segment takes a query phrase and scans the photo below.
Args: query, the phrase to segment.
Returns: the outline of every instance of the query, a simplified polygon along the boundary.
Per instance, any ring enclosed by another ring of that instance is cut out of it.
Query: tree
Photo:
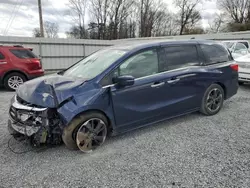
[[[69,29],[71,30],[66,32],[67,38],[71,38],[82,39],[82,33],[84,33],[84,38],[88,38],[88,31],[86,30],[83,31],[82,28],[81,28],[78,26],[73,26]]]
[[[179,34],[182,35],[186,29],[187,30],[188,30],[195,26],[201,19],[201,17],[199,11],[195,9],[200,1],[201,0],[176,0],[176,5],[179,10],[177,14],[177,22],[180,28],[180,30]]]
[[[59,28],[57,23],[49,22],[50,21],[45,21],[44,24],[45,33],[45,37],[50,38],[57,38],[58,36],[58,34]],[[38,28],[34,28],[33,31],[33,36],[36,37],[41,37],[40,29]]]
[[[220,31],[225,29],[226,28],[222,26],[226,24],[224,24],[226,19],[226,15],[224,14],[219,13],[215,13],[214,18],[215,19],[213,19],[208,22],[209,26],[209,32],[213,33],[217,33],[220,32]]]
[[[129,9],[133,6],[134,0],[109,0],[111,1],[111,5],[108,13],[110,21],[109,31],[110,35],[110,39],[116,39],[121,38],[119,35],[119,30],[123,29],[122,28],[121,26],[126,22],[129,15],[131,9]]]
[[[250,13],[250,9],[249,11],[250,5],[250,0],[221,0],[219,1],[218,2],[218,6],[225,11],[228,16],[230,16],[234,23],[242,23],[247,22],[249,21]]]
[[[69,7],[71,11],[72,15],[72,18],[75,23],[76,24],[72,27],[70,32],[75,31],[77,31],[78,34],[77,35],[80,39],[87,38],[87,34],[85,28],[85,15],[87,3],[87,0],[69,0]],[[75,32],[72,33],[76,34]]]
[[[90,10],[93,17],[94,22],[92,23],[95,23],[97,30],[98,39],[107,39],[107,35],[106,30],[107,32],[107,27],[108,13],[110,5],[110,0],[90,0],[91,4],[91,6]]]
[[[33,31],[33,37],[41,37],[40,29],[38,28],[34,28]]]
[[[45,34],[47,38],[58,38],[58,33],[59,27],[57,23],[53,23],[48,21],[45,21],[44,26],[45,30]]]

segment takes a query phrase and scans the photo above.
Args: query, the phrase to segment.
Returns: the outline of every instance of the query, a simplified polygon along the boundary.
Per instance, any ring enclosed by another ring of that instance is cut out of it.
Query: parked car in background
[[[30,48],[25,48],[21,46],[0,46],[0,84],[5,86],[6,89],[11,90],[15,90],[22,84],[26,81],[31,79],[34,78],[44,75],[44,71],[42,68],[41,63],[38,57],[34,54]]]
[[[28,136],[33,144],[37,146],[41,144],[59,144],[61,138],[67,147],[71,149],[79,149],[84,152],[89,152],[103,144],[108,134],[115,135],[171,118],[197,111],[207,115],[216,115],[222,107],[224,101],[237,93],[238,87],[238,66],[226,48],[222,45],[213,41],[201,41],[191,40],[189,41],[151,42],[139,44],[115,46],[101,50],[89,56],[67,69],[56,74],[35,79],[27,82],[20,86],[12,100],[9,112],[10,118],[8,122],[9,131],[14,136]]]
[[[234,59],[245,55],[249,54],[249,42],[247,41],[223,41],[223,44],[228,48],[232,55]]]
[[[233,47],[236,43],[240,43],[244,45],[245,45],[249,52],[250,52],[250,46],[249,41],[245,40],[230,40],[226,41],[223,41],[223,44],[224,42],[229,49]]]
[[[247,55],[243,56],[242,56],[235,59],[236,63],[237,62],[239,66],[239,84],[250,83],[250,54]]]

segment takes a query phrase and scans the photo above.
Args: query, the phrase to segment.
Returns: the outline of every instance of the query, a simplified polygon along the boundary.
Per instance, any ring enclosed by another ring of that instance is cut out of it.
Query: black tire
[[[223,89],[220,85],[216,84],[212,84],[211,86],[207,88],[206,92],[205,92],[202,100],[200,112],[205,115],[209,116],[217,114],[221,109],[223,105],[225,93]],[[218,99],[221,98],[220,102],[217,101],[219,100],[214,99],[210,99],[210,94],[212,94],[212,92],[218,92]],[[215,109],[211,109],[214,104],[214,108],[217,104],[215,103],[218,103],[218,105]],[[212,107],[208,107],[210,103],[214,103],[210,106]],[[211,102],[208,102],[209,101]]]
[[[239,85],[243,85],[244,83],[245,82],[239,81],[238,80]]]
[[[4,79],[4,85],[7,90],[11,91],[15,91],[18,87],[18,86],[28,80],[26,78],[23,74],[17,72],[13,72],[11,73],[6,75]],[[18,78],[19,82],[20,81],[16,89],[14,88],[14,84],[13,87],[11,86],[9,82],[10,80],[11,79],[15,77]]]
[[[64,143],[68,149],[75,150],[79,149],[76,143],[76,135],[78,130],[84,122],[94,118],[98,118],[102,120],[105,123],[107,131],[108,131],[109,131],[108,126],[108,121],[106,117],[103,114],[95,112],[86,112],[88,113],[83,113],[83,114],[78,116],[71,121],[69,125],[63,130],[62,139]],[[107,133],[108,136],[108,132]]]

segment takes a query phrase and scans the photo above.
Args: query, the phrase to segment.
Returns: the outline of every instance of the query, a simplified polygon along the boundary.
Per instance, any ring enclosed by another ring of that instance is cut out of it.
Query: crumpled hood
[[[70,97],[72,97],[72,90],[76,89],[86,81],[86,80],[82,79],[62,76],[57,74],[52,74],[54,75],[45,76],[28,81],[21,85],[17,91],[17,95],[24,100],[29,103],[38,105],[44,107],[56,108],[62,102],[66,99]]]

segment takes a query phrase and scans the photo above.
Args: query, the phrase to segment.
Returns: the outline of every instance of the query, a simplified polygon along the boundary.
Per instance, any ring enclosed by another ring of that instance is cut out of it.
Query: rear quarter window
[[[0,51],[0,59],[5,59],[5,57]]]
[[[207,61],[206,64],[212,64],[225,62],[233,60],[230,53],[229,52],[226,48],[219,44],[201,44],[200,46],[205,56]]]
[[[22,59],[33,58],[37,58],[37,57],[34,53],[29,50],[25,49],[9,49],[11,50],[9,51],[17,57]]]

